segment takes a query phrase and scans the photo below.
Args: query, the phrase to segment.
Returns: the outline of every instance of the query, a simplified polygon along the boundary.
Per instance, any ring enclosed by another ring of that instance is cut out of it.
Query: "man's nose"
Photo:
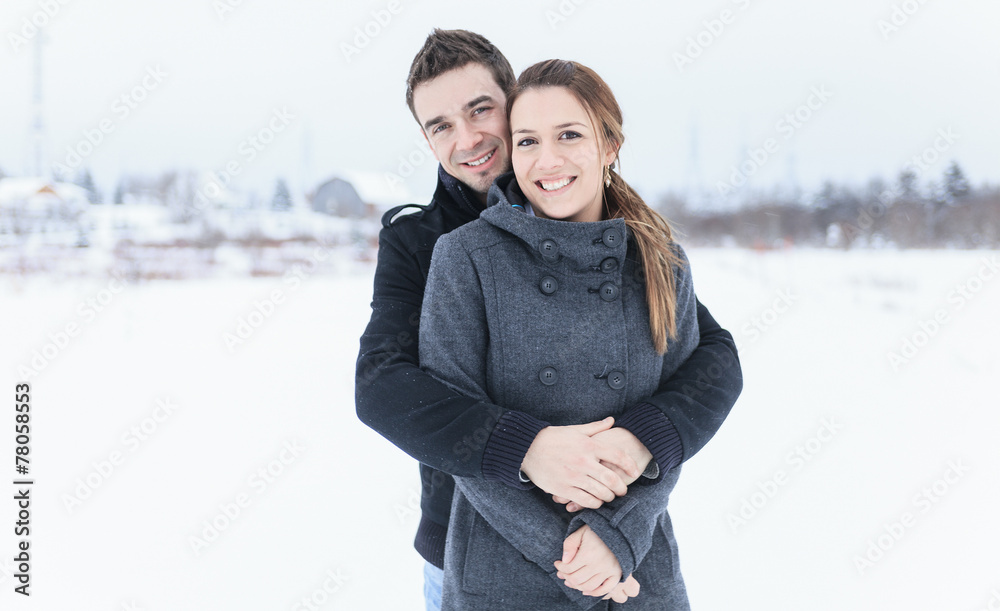
[[[458,134],[458,138],[456,146],[459,151],[472,151],[479,146],[483,139],[483,133],[467,123],[462,122],[456,127]]]

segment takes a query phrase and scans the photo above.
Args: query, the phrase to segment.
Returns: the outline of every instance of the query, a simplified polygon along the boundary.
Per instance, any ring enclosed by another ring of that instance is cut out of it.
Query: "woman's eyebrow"
[[[552,128],[557,130],[564,129],[568,127],[575,126],[587,127],[586,125],[580,122],[570,122],[566,123],[557,125]],[[536,131],[526,128],[515,130],[511,134],[526,133],[533,133]]]

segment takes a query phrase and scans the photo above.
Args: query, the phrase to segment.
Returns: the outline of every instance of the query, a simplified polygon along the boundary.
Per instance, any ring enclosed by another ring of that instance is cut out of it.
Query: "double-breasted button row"
[[[619,287],[610,281],[602,284],[597,291],[603,301],[610,302],[616,300],[620,293]],[[539,283],[539,288],[542,293],[546,295],[553,295],[558,289],[558,282],[553,276],[544,276]]]
[[[602,284],[596,291],[604,301],[609,302],[616,300],[620,293],[620,288],[612,282],[609,281]],[[539,288],[542,293],[546,295],[553,295],[558,289],[558,281],[553,276],[543,276],[539,282]]]
[[[609,387],[615,390],[619,390],[625,387],[626,381],[626,375],[622,372],[616,370],[609,373],[605,379]],[[538,376],[542,384],[549,386],[555,384],[558,378],[558,373],[555,368],[548,366],[540,370]]]

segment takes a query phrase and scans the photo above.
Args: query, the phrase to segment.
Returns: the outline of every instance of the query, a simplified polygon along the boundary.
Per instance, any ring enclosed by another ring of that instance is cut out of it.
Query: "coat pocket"
[[[485,596],[492,601],[504,601],[511,603],[526,592],[545,592],[559,594],[548,575],[527,558],[496,531],[489,524],[482,516],[477,513],[474,516],[465,549],[465,557],[463,565],[462,588],[468,594]]]
[[[501,537],[486,521],[483,517],[476,513],[473,518],[468,540],[466,544],[466,551],[463,571],[462,586],[463,590],[471,594],[484,595],[490,591],[497,588],[499,579],[503,579],[503,572],[498,570],[494,558],[504,550],[512,549],[508,542]]]

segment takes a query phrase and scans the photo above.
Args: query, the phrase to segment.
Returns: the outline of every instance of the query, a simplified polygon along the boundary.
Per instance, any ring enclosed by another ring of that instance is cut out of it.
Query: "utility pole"
[[[34,51],[34,69],[33,74],[34,78],[32,99],[33,119],[31,134],[31,149],[29,174],[49,180],[49,169],[46,162],[45,145],[45,133],[42,78],[42,51],[45,33],[40,31],[35,38]]]

